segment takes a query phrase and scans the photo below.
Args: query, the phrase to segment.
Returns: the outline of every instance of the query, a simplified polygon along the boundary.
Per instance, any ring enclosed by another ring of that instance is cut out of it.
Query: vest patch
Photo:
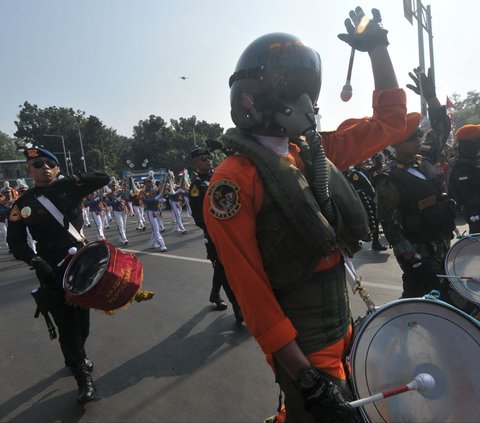
[[[219,219],[227,219],[234,216],[239,210],[241,206],[239,196],[240,189],[233,181],[223,179],[215,182],[210,188],[208,192],[210,206],[209,211],[212,215]]]
[[[200,194],[200,192],[197,186],[195,184],[190,191],[190,196],[193,197],[198,197]]]
[[[21,220],[21,214],[19,209],[17,205],[15,204],[11,211],[9,215],[9,220],[13,222],[15,222]]]

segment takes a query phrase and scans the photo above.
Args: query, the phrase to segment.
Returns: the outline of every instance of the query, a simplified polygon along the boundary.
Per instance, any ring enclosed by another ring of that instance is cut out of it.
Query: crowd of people
[[[416,68],[411,89],[427,101],[429,127],[419,113],[407,113],[405,91],[399,87],[388,51],[387,31],[382,28],[379,10],[373,9],[369,20],[358,7],[346,22],[347,33],[338,35],[342,42],[370,56],[375,86],[372,117],[344,121],[335,132],[317,133],[314,116],[321,85],[321,63],[319,54],[294,36],[282,33],[268,34],[252,42],[243,53],[230,80],[232,117],[236,127],[225,132],[222,145],[229,156],[214,170],[211,149],[197,145],[190,154],[196,175],[188,185],[168,173],[157,179],[153,172],[141,182],[98,174],[86,174],[60,179],[58,158],[40,147],[26,150],[27,167],[36,185],[29,189],[19,182],[14,189],[5,183],[0,195],[0,246],[8,246],[15,257],[33,266],[41,283],[50,287],[54,299],[53,316],[59,330],[66,365],[71,368],[79,384],[78,402],[84,404],[96,396],[84,345],[88,330],[88,314],[63,302],[58,288],[62,269],[55,266],[73,241],[66,234],[45,234],[45,213],[38,213],[37,195],[44,195],[59,201],[68,220],[81,232],[84,227],[95,227],[98,240],[113,239],[112,224],[117,228],[119,245],[128,246],[127,216],[136,220],[135,231],[151,231],[148,247],[166,252],[164,220],[171,217],[175,232],[186,234],[182,216],[192,217],[204,234],[207,256],[214,268],[210,301],[221,311],[228,306],[219,293],[223,287],[239,324],[245,322],[265,355],[285,396],[285,407],[276,421],[286,417],[289,422],[353,422],[359,417],[347,402],[353,398],[343,360],[352,340],[352,326],[344,262],[371,240],[371,249],[384,253],[390,246],[403,272],[403,298],[420,297],[436,289],[444,301],[454,304],[447,279],[438,278],[456,229],[455,218],[462,212],[472,234],[480,231],[480,125],[465,125],[454,132],[451,160],[446,160],[451,124],[445,108],[438,101],[432,76]]]

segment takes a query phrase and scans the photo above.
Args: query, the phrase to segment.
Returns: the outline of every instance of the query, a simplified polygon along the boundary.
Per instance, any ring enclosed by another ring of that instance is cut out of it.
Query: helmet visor
[[[266,89],[275,97],[290,101],[294,101],[298,99],[300,95],[306,93],[312,101],[312,105],[316,103],[319,95],[321,84],[321,63],[319,53],[299,42],[295,43],[289,42],[284,43],[272,43],[267,50],[268,57],[265,61],[263,76],[264,89]]]

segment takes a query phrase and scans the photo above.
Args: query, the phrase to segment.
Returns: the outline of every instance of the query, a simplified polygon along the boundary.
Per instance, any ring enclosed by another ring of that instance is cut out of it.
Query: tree
[[[210,124],[204,121],[197,121],[195,115],[189,118],[171,119],[168,127],[165,120],[158,116],[150,115],[148,119],[139,121],[138,125],[134,126],[134,138],[132,147],[130,160],[134,163],[135,170],[139,170],[138,165],[147,157],[149,161],[149,167],[154,169],[163,168],[169,168],[177,174],[179,170],[190,166],[190,152],[195,145],[205,146],[205,139],[219,139],[223,132],[223,128],[218,124]]]
[[[451,97],[452,102],[454,106],[454,110],[452,113],[453,122],[455,127],[458,128],[466,124],[480,124],[480,93],[477,91],[468,91],[466,97],[463,101],[461,98],[462,97],[455,92]]]
[[[128,138],[118,135],[114,129],[108,128],[95,116],[85,117],[85,112],[79,110],[75,111],[71,108],[53,106],[42,109],[35,105],[25,102],[17,116],[18,120],[14,122],[17,127],[16,136],[35,145],[44,147],[60,156],[64,154],[60,136],[63,136],[67,156],[71,155],[74,170],[83,172],[84,168],[82,160],[82,144],[88,170],[104,170],[108,173],[120,174],[122,169],[121,160],[127,153],[131,144]],[[58,135],[59,137],[46,136],[44,135]]]
[[[19,160],[24,159],[23,153],[17,150],[17,145],[19,142],[19,140],[14,138],[9,137],[6,133],[0,131],[0,160]]]

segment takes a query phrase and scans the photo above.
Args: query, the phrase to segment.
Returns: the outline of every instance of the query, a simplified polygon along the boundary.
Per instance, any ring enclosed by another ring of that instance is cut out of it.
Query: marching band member
[[[89,218],[89,214],[90,214],[86,199],[84,198],[82,201],[82,206],[81,204],[82,209],[82,213],[83,223],[84,226],[91,227],[91,224]]]
[[[3,240],[4,245],[8,248],[7,239],[7,220],[10,209],[10,208],[11,207],[7,206],[7,201],[5,196],[4,195],[0,193],[0,234]],[[2,246],[0,243],[0,248],[2,248]]]
[[[145,231],[146,228],[145,225],[144,206],[142,202],[140,194],[140,190],[131,177],[129,180],[130,191],[129,189],[129,201],[132,206],[133,211],[135,218],[136,216],[137,224],[136,230],[141,230]]]
[[[169,189],[169,193],[167,195],[170,203],[175,225],[175,231],[185,234],[186,230],[183,225],[183,222],[181,214],[183,207],[184,195],[184,191],[179,188],[179,186],[174,186],[174,178],[172,177],[167,185]]]
[[[81,203],[83,197],[108,183],[109,178],[106,174],[88,173],[66,177],[61,180],[56,180],[60,170],[58,158],[50,151],[40,148],[28,148],[24,153],[26,157],[27,171],[31,174],[35,185],[14,203],[9,215],[8,234],[7,239],[15,258],[23,261],[33,268],[40,282],[45,301],[59,331],[59,340],[64,359],[65,365],[70,368],[77,382],[78,387],[77,402],[82,405],[96,398],[96,390],[90,373],[93,369],[93,363],[86,357],[85,342],[89,334],[90,319],[89,310],[66,303],[63,287],[63,278],[67,263],[58,266],[63,260],[67,251],[72,247],[81,248],[83,244],[73,239],[68,230],[56,220],[40,198],[42,196],[50,201],[79,232],[82,228]],[[27,227],[31,231],[33,238],[37,241],[38,255],[27,244]]]
[[[141,199],[145,206],[148,220],[150,224],[152,233],[150,243],[150,248],[160,248],[161,253],[162,252],[168,251],[160,231],[165,229],[161,217],[160,204],[166,201],[165,200],[162,195],[155,190],[151,181],[145,181],[146,188],[141,198]]]
[[[97,240],[105,240],[104,230],[104,226],[102,214],[104,210],[104,206],[101,195],[99,192],[89,194],[86,198],[86,204],[90,212],[92,219],[95,224],[97,232]]]
[[[126,198],[118,186],[117,188],[107,195],[107,206],[111,207],[113,211],[113,215],[118,229],[119,235],[119,242],[123,243],[124,247],[128,244],[128,240],[126,234],[127,212]]]
[[[355,412],[348,403],[351,396],[343,360],[352,339],[351,315],[342,252],[352,255],[358,248],[358,242],[368,231],[367,218],[360,201],[341,173],[352,164],[362,161],[399,139],[405,131],[405,92],[399,88],[387,48],[388,42],[378,9],[372,9],[373,19],[369,19],[358,6],[345,22],[348,34],[338,36],[356,50],[368,52],[374,76],[373,113],[372,118],[350,119],[350,125],[342,130],[322,134],[321,140],[316,130],[315,109],[322,81],[320,55],[297,37],[282,33],[267,34],[253,41],[241,55],[230,81],[231,117],[237,127],[228,130],[222,139],[226,147],[239,153],[229,156],[216,170],[211,179],[204,203],[204,219],[248,327],[275,371],[276,379],[285,395],[286,418],[288,422],[315,423],[321,422],[344,423],[357,421]]]

